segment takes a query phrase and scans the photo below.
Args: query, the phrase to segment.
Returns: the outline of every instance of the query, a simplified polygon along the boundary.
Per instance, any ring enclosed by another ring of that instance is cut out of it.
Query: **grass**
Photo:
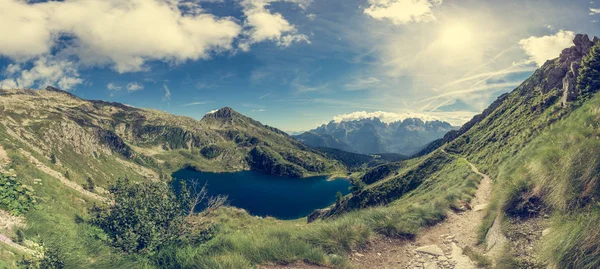
[[[463,249],[463,254],[468,256],[471,260],[475,262],[476,266],[479,268],[491,268],[492,264],[492,263],[491,259],[481,254],[469,246],[468,246]]]
[[[200,264],[193,268],[220,268],[212,266],[217,263],[226,264],[232,268],[244,268],[244,266],[268,263],[286,264],[301,261],[309,263],[340,268],[348,267],[346,256],[350,252],[360,250],[376,235],[404,238],[413,238],[422,227],[434,224],[444,220],[451,205],[459,199],[470,200],[473,196],[480,177],[471,172],[467,162],[458,158],[448,166],[427,178],[422,185],[411,193],[388,205],[352,211],[332,219],[320,220],[307,225],[305,219],[283,221],[271,218],[257,218],[249,215],[243,210],[232,208],[222,208],[210,213],[206,217],[218,227],[218,232],[216,237],[202,245],[172,247],[159,253],[151,262],[158,267],[190,268],[194,264]]]
[[[506,162],[500,167],[492,201],[496,206],[490,206],[480,235],[484,236],[491,225],[491,221],[499,212],[507,217],[517,215],[527,217],[541,209],[552,214],[552,219],[550,223],[551,233],[541,239],[539,254],[548,265],[560,268],[600,268],[600,234],[597,229],[597,225],[600,221],[600,119],[600,96],[596,96],[563,120],[551,126],[544,131],[518,154]]]

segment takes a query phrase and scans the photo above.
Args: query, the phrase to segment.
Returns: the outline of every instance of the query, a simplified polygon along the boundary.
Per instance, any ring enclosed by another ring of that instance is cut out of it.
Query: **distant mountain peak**
[[[217,110],[206,114],[203,118],[204,119],[211,119],[224,121],[230,121],[234,119],[234,118],[243,117],[243,115],[241,114],[229,107],[224,107],[222,108]]]
[[[236,114],[240,114],[236,112],[236,111],[229,107],[224,107],[214,112],[209,114],[210,115],[216,118],[230,118],[234,116]]]

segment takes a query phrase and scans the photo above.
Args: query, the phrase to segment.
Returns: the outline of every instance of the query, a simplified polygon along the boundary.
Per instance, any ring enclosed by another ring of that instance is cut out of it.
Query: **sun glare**
[[[445,46],[453,48],[461,48],[469,45],[473,43],[473,34],[471,29],[467,25],[463,24],[453,24],[443,27],[441,33],[440,42]]]

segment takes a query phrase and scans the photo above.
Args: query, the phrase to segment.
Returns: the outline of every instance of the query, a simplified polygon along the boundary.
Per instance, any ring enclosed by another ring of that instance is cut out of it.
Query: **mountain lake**
[[[190,169],[183,169],[173,173],[174,182],[181,180],[198,182],[201,187],[206,183],[209,196],[227,195],[229,205],[245,209],[252,215],[265,217],[269,216],[281,219],[294,219],[305,217],[314,210],[326,207],[334,203],[336,199],[336,193],[340,192],[345,195],[349,193],[350,181],[343,178],[328,180],[328,176],[322,176],[306,178],[291,178],[269,175],[254,171],[245,171],[229,173],[222,173],[200,172]]]

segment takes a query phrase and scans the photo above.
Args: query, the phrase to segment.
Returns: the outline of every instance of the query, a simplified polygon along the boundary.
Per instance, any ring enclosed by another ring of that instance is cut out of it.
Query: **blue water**
[[[345,179],[339,179],[328,181],[326,177],[315,177],[299,179],[294,179],[269,175],[254,171],[246,171],[231,173],[221,173],[199,172],[189,169],[176,171],[172,176],[177,179],[184,180],[196,180],[202,185],[207,182],[209,196],[228,195],[230,205],[247,210],[250,214],[258,216],[270,216],[282,219],[294,219],[304,217],[310,214],[313,210],[326,207],[335,202],[335,196],[338,191],[345,195],[349,193],[348,189],[350,182]]]

